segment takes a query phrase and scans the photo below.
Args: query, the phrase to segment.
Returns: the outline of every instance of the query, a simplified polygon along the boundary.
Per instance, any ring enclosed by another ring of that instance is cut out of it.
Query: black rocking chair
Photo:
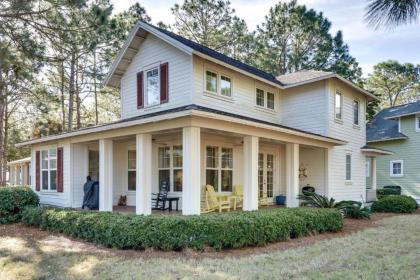
[[[169,208],[166,207],[167,198],[169,190],[169,187],[166,181],[162,181],[160,185],[159,192],[160,193],[152,193],[152,203],[152,209],[155,210],[159,210],[164,211]]]

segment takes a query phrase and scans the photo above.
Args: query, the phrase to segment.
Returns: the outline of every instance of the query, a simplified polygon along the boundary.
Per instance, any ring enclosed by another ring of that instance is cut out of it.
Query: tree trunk
[[[62,125],[62,129],[65,129],[66,124],[65,123],[66,119],[65,118],[65,101],[64,84],[64,76],[65,78],[64,71],[64,60],[62,60],[61,65],[61,101]]]
[[[70,64],[70,68],[69,87],[69,99],[68,118],[68,126],[67,130],[72,132],[73,126],[73,110],[74,104],[73,106],[75,87],[74,88],[75,76],[75,55],[76,54],[72,53]]]
[[[6,176],[4,175],[6,172],[6,166],[8,165],[4,165],[5,160],[4,157],[5,152],[4,139],[4,116],[5,102],[4,93],[3,72],[3,66],[1,60],[0,61],[0,154],[1,158],[0,163],[0,186],[5,186],[6,184]]]
[[[95,107],[95,123],[97,126],[98,122],[98,104],[97,87],[97,82],[96,78],[97,74],[96,63],[96,49],[95,47],[93,54],[93,68],[94,74],[93,72],[94,78],[94,89]]]
[[[2,157],[2,162],[4,169],[3,167],[2,174],[2,178],[6,178],[7,165],[8,157],[8,133],[9,125],[8,121],[9,121],[8,111],[7,92],[6,92],[5,96],[5,100],[4,109],[5,107],[4,114],[4,128],[3,147],[4,147]],[[3,180],[6,181],[6,179]]]
[[[75,88],[76,106],[76,128],[79,129],[81,128],[81,114],[80,110],[81,104],[80,93],[78,80],[79,78],[79,67],[78,60],[76,60],[76,65],[75,84]]]

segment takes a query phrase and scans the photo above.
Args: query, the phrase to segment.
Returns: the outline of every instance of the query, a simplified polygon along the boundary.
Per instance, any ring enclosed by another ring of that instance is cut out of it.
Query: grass
[[[104,249],[44,232],[42,238],[36,238],[29,233],[4,234],[10,226],[0,226],[0,279],[180,279],[184,278],[191,279],[271,279],[276,278],[305,279],[417,279],[420,274],[420,215],[406,215],[386,218],[378,222],[379,226],[368,228],[350,235],[319,241],[311,245],[287,250],[241,257],[211,258],[186,258],[175,253],[170,257],[160,258],[147,256],[148,252],[134,252],[130,257],[130,251],[125,255],[113,250]],[[14,226],[21,229],[25,227]]]

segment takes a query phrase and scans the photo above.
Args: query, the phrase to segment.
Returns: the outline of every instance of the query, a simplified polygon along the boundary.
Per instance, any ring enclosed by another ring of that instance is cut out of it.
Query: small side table
[[[176,202],[176,211],[178,211],[179,197],[167,197],[166,200],[167,201],[169,202],[169,211],[172,211],[172,202]]]

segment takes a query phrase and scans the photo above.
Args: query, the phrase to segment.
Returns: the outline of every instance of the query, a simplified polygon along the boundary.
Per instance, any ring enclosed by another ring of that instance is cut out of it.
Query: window
[[[89,168],[88,173],[92,180],[95,181],[99,181],[99,151],[93,150],[89,150],[89,156],[88,154],[89,160],[89,164],[88,162]]]
[[[274,110],[274,94],[269,92],[267,92],[267,108]]]
[[[232,90],[232,86],[231,79],[227,77],[223,76],[221,76],[221,95],[229,97],[231,97]]]
[[[416,122],[415,120],[416,126],[416,132],[420,132],[420,115],[416,115]]]
[[[256,103],[259,107],[260,106],[264,107],[265,105],[265,100],[264,95],[265,97],[265,92],[262,90],[257,88],[256,91]]]
[[[57,150],[55,149],[51,149],[47,150],[42,150],[41,153],[41,182],[42,190],[52,191],[56,191],[57,189]]]
[[[342,120],[342,94],[340,92],[336,92],[335,97],[335,119]]]
[[[393,177],[402,177],[403,175],[403,161],[401,160],[390,161],[390,176]]]
[[[346,157],[346,181],[351,181],[352,177],[351,170],[351,154],[347,154]]]
[[[128,153],[128,191],[135,191],[136,189],[136,151],[134,150],[129,150]]]
[[[146,71],[146,86],[145,103],[148,107],[149,106],[155,105],[160,103],[159,81],[159,72],[158,67]]]
[[[353,102],[353,124],[355,125],[359,125],[359,101],[355,100]]]
[[[216,191],[221,192],[231,192],[233,184],[233,149],[231,148],[212,146],[206,146],[206,184],[212,185]]]
[[[212,72],[210,71],[206,71],[206,91],[217,94],[217,73]]]
[[[371,176],[371,162],[369,158],[367,160],[366,158],[365,167],[365,176],[368,178],[372,177]]]
[[[166,186],[169,186],[170,191],[177,192],[182,192],[182,186],[183,168],[182,170],[183,162],[183,156],[182,158],[183,151],[181,145],[173,145],[175,146],[159,147],[158,152],[159,161],[158,166],[159,186],[166,184]]]

